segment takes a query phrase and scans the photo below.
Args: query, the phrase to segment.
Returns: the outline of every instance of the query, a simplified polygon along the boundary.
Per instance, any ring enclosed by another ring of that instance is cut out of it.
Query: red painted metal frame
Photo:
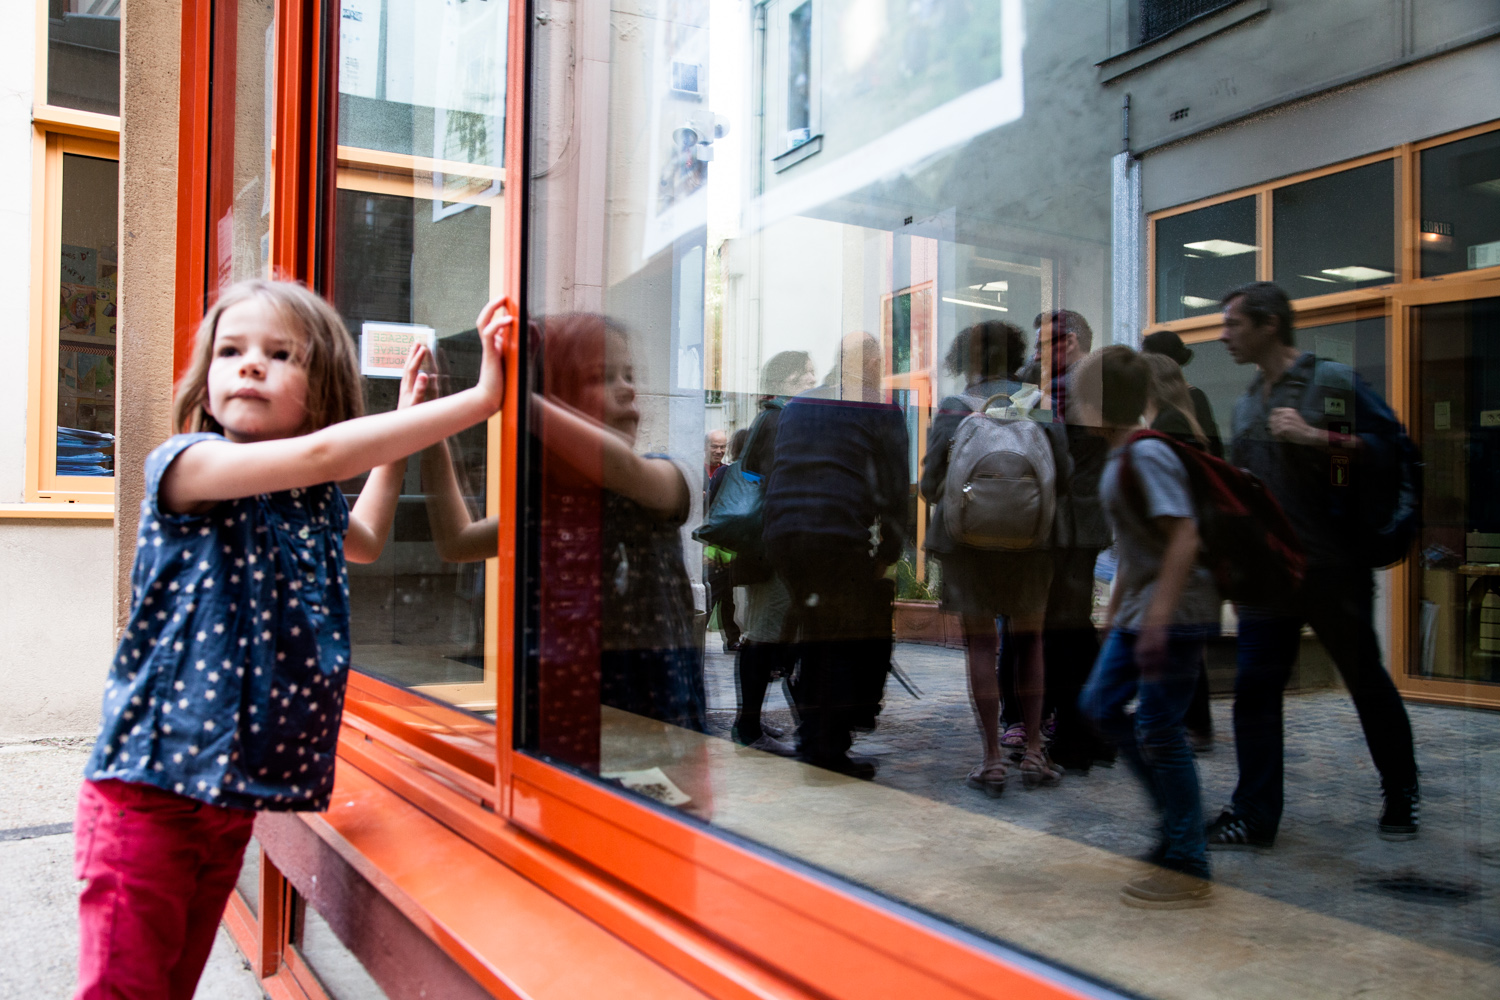
[[[178,175],[176,288],[174,318],[174,379],[182,374],[189,358],[196,326],[203,313],[207,252],[208,187],[212,0],[184,0],[182,10]]]

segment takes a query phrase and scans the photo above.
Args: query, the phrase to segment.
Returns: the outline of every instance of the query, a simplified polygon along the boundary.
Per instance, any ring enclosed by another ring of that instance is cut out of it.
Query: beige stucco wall
[[[130,0],[123,25],[121,256],[117,430],[120,546],[112,522],[0,517],[0,739],[92,733],[98,724],[99,698],[118,627],[128,609],[128,581],[145,454],[167,436],[172,363],[180,0]],[[5,8],[0,30],[0,351],[24,360],[30,347],[31,147],[36,5],[18,2]],[[18,391],[0,396],[0,505],[23,502],[27,396]]]
[[[113,529],[110,521],[58,521],[0,517],[0,738],[92,732],[97,725],[99,692],[112,648]],[[12,373],[28,372],[31,329],[32,113],[35,61],[35,3],[4,5],[0,34],[0,352],[13,360]],[[36,391],[24,377],[12,379],[9,391],[0,395],[0,505],[20,504],[24,499],[28,393]]]
[[[100,693],[114,642],[110,621],[113,594],[111,567],[112,530],[108,522],[0,519],[0,606],[4,620],[0,657],[0,738],[92,733],[97,726]]]
[[[122,629],[129,609],[129,580],[139,508],[144,489],[143,468],[146,455],[170,435],[174,307],[181,16],[181,0],[129,0],[122,25],[121,215],[117,427],[117,504],[115,558],[115,624]]]

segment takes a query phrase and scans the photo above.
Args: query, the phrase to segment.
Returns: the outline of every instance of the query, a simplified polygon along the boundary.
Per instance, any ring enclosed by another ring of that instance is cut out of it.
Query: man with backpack
[[[1307,553],[1303,583],[1280,604],[1239,605],[1238,666],[1235,687],[1234,722],[1239,779],[1231,804],[1207,829],[1210,849],[1267,848],[1274,843],[1283,807],[1282,694],[1298,655],[1302,624],[1309,624],[1327,649],[1351,695],[1382,785],[1385,804],[1377,828],[1382,839],[1409,840],[1417,836],[1419,793],[1411,727],[1401,698],[1385,668],[1373,623],[1372,551],[1388,550],[1374,559],[1398,558],[1403,542],[1401,531],[1369,530],[1369,503],[1399,493],[1413,497],[1414,449],[1391,410],[1348,366],[1317,358],[1294,347],[1291,305],[1283,291],[1272,283],[1261,282],[1234,289],[1224,296],[1222,342],[1236,363],[1255,365],[1259,372],[1234,408],[1231,461],[1255,474],[1282,507]],[[1405,524],[1416,520],[1409,508]]]

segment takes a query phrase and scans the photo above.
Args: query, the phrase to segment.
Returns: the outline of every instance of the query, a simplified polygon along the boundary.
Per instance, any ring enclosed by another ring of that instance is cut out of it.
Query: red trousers
[[[75,830],[75,875],[86,882],[80,900],[80,951],[78,1000],[191,999],[211,949],[229,894],[236,884],[255,813],[209,805],[144,784],[87,780],[81,788]]]

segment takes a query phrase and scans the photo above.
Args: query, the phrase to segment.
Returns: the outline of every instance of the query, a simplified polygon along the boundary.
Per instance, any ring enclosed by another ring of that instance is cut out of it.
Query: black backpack
[[[1143,439],[1161,440],[1171,447],[1186,469],[1196,507],[1202,550],[1201,561],[1211,572],[1222,596],[1238,604],[1265,607],[1281,606],[1301,584],[1305,569],[1305,555],[1300,539],[1278,503],[1255,475],[1154,430],[1140,430],[1131,435],[1120,457],[1119,487],[1140,506],[1145,502],[1130,462],[1130,446]]]
[[[1340,474],[1348,477],[1339,492],[1348,499],[1348,507],[1340,512],[1357,519],[1357,548],[1364,564],[1373,568],[1387,567],[1406,557],[1421,528],[1422,502],[1422,461],[1420,451],[1387,404],[1372,392],[1359,393],[1357,375],[1345,365],[1319,359],[1315,364],[1313,378],[1308,382],[1300,409],[1305,420],[1317,427],[1320,420],[1334,430],[1353,433],[1357,406],[1367,406],[1377,420],[1396,429],[1393,433],[1380,436],[1379,447],[1346,456],[1334,454],[1329,462],[1343,462],[1342,468],[1330,468],[1330,480]]]

